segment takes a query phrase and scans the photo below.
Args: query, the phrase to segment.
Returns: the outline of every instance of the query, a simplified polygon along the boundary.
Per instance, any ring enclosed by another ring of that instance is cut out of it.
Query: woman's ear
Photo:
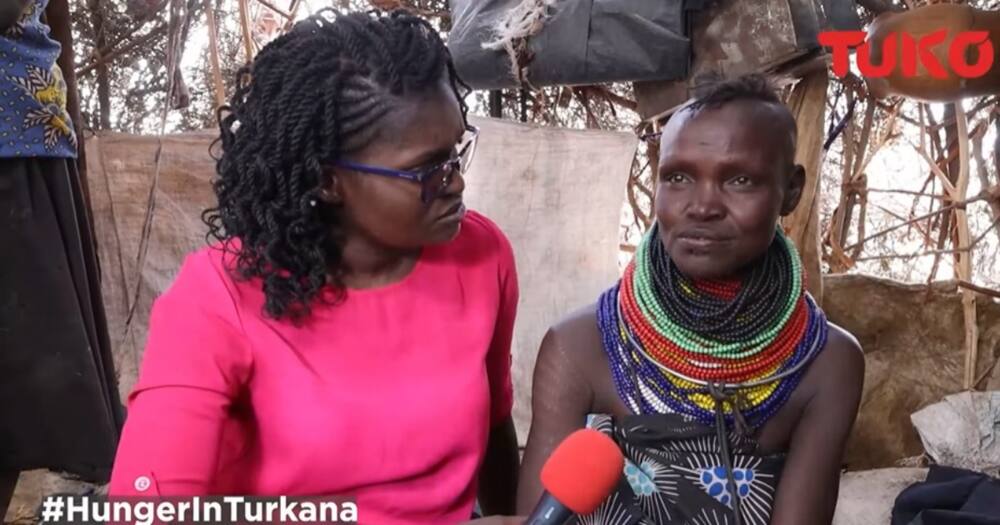
[[[791,173],[788,177],[787,185],[785,189],[785,195],[782,203],[781,212],[781,216],[786,216],[792,213],[799,203],[804,189],[805,179],[805,171],[803,166],[797,164],[793,166]]]
[[[330,173],[327,177],[326,183],[320,192],[320,199],[324,204],[337,206],[342,203],[340,185],[340,178],[334,173]]]

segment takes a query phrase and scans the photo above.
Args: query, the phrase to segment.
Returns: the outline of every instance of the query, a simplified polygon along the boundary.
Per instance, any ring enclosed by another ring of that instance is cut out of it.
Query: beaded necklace
[[[633,260],[618,283],[602,295],[598,304],[598,322],[618,393],[635,414],[681,413],[709,425],[719,422],[720,411],[726,424],[738,422],[757,428],[770,418],[788,399],[805,373],[805,365],[825,346],[828,328],[825,315],[803,287],[804,271],[795,246],[778,230],[766,254],[741,281],[692,281],[681,274],[659,241],[658,227],[654,226],[642,241]]]

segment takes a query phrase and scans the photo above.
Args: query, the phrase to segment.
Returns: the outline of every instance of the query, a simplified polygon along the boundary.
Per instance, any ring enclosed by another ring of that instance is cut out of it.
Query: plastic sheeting
[[[937,464],[997,475],[1000,471],[1000,391],[986,392],[965,392],[949,396],[942,401],[926,407],[912,415],[911,419],[920,437],[927,455]]]
[[[683,79],[688,71],[690,42],[685,35],[686,19],[685,5],[699,5],[701,1],[682,0],[638,1],[630,0],[559,0],[540,31],[529,39],[528,47],[533,58],[528,68],[528,78],[533,86],[589,84],[619,81]],[[483,49],[482,43],[494,40],[493,27],[511,9],[520,4],[522,0],[451,0],[453,27],[449,35],[449,46],[462,79],[477,89],[497,89],[517,87],[508,52]]]
[[[832,525],[882,525],[890,523],[893,506],[899,493],[912,484],[923,481],[927,474],[927,468],[889,468],[875,470],[843,473],[841,477],[836,511]]]

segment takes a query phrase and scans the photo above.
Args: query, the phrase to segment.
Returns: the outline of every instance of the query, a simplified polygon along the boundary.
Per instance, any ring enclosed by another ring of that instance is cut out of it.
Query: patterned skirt
[[[754,454],[758,446],[753,439],[732,433],[721,437],[716,429],[678,414],[652,415],[632,415],[617,419],[604,415],[590,415],[586,427],[598,430],[610,436],[619,446],[625,458],[624,474],[615,492],[592,514],[576,517],[574,522],[583,525],[731,525],[735,523],[730,481],[721,450],[720,438],[728,441],[733,473],[743,525],[765,525],[769,523],[772,505],[785,458],[784,454],[765,456]]]

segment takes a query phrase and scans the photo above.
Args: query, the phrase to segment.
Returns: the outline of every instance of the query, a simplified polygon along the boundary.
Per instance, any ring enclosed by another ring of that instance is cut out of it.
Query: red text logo
[[[994,48],[987,31],[967,31],[958,33],[949,44],[945,44],[949,33],[945,28],[916,39],[908,33],[890,33],[882,44],[882,64],[872,64],[871,42],[865,42],[867,34],[862,31],[833,31],[821,32],[818,36],[819,43],[832,50],[832,71],[839,77],[847,76],[849,68],[849,49],[858,46],[857,57],[858,68],[863,76],[874,78],[889,76],[900,68],[904,77],[908,78],[916,76],[918,63],[922,65],[930,76],[937,79],[949,78],[949,69],[955,75],[967,79],[983,77],[990,69],[994,61]],[[947,45],[947,64],[942,64],[936,53],[941,45]],[[968,63],[966,50],[971,46],[977,47],[978,53],[974,63]]]

